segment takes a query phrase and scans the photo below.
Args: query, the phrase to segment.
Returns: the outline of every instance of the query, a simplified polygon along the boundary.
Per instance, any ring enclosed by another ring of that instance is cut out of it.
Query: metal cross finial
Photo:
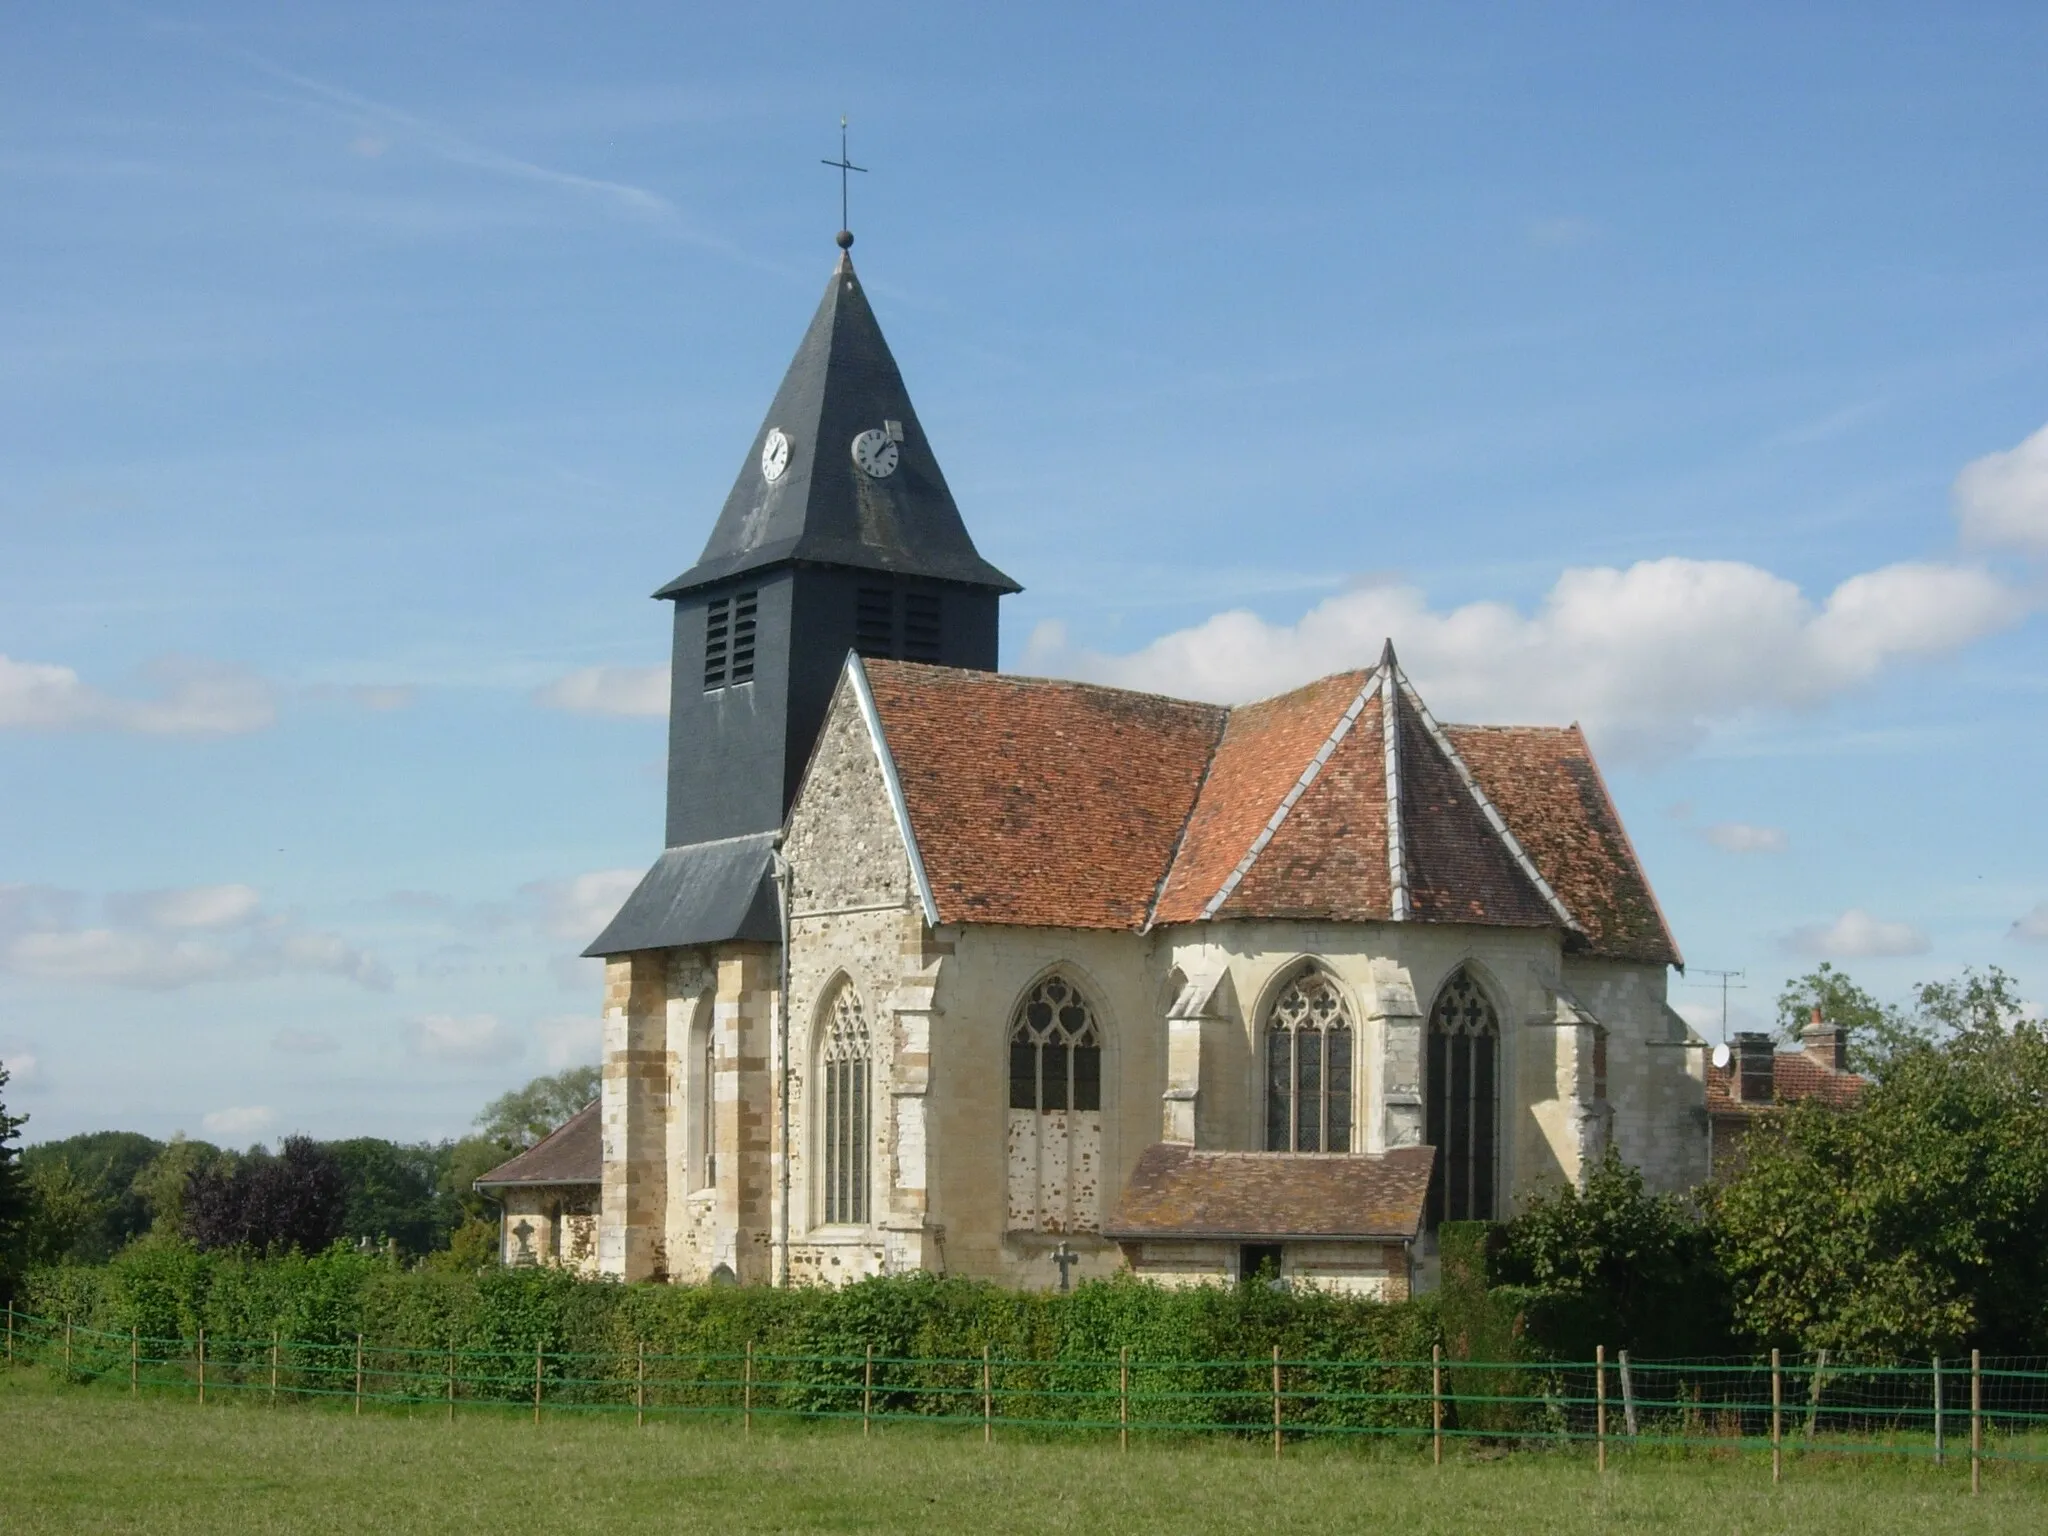
[[[842,152],[838,160],[824,159],[820,163],[840,169],[842,180],[842,219],[837,241],[842,249],[850,248],[853,242],[848,214],[848,172],[866,173],[867,168],[852,164],[847,154],[847,118],[842,114],[841,122]]]
[[[1081,1255],[1069,1249],[1068,1245],[1063,1240],[1050,1256],[1060,1271],[1060,1291],[1065,1292],[1071,1291],[1070,1269],[1081,1261]]]

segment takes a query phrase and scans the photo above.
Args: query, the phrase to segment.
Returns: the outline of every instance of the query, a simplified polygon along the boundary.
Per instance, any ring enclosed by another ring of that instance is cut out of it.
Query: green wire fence
[[[637,1421],[698,1415],[739,1418],[859,1421],[863,1429],[899,1422],[1044,1432],[1143,1435],[1210,1433],[1268,1438],[1277,1457],[1288,1443],[1324,1439],[1408,1441],[1442,1461],[1446,1446],[1477,1440],[1591,1452],[1602,1469],[1613,1455],[1767,1452],[1776,1478],[1791,1455],[1882,1455],[1969,1466],[1973,1488],[1985,1463],[2048,1461],[2048,1360],[1980,1357],[1878,1366],[1812,1357],[1636,1361],[1601,1350],[1592,1362],[1484,1362],[1452,1359],[1378,1360],[1306,1358],[1146,1361],[1125,1350],[1113,1358],[908,1357],[863,1353],[659,1353],[639,1342],[609,1353],[532,1349],[399,1348],[364,1339],[318,1342],[282,1338],[159,1337],[91,1329],[6,1308],[6,1364],[43,1366],[70,1382],[220,1397],[345,1402],[355,1414],[369,1408],[479,1409],[632,1413]]]

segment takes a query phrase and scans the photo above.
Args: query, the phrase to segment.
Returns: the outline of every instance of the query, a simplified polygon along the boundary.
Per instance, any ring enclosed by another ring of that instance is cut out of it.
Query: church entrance
[[[1499,1028],[1493,1005],[1471,974],[1461,967],[1442,988],[1429,1019],[1425,1124],[1425,1140],[1438,1150],[1424,1215],[1426,1229],[1433,1231],[1444,1221],[1495,1219]]]

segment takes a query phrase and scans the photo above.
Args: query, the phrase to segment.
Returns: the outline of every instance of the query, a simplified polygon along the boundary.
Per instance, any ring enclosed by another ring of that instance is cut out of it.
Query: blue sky
[[[115,1126],[241,1142],[282,1133],[450,1135],[495,1091],[595,1051],[596,968],[572,958],[659,844],[666,610],[645,595],[692,562],[830,270],[837,115],[851,116],[857,261],[980,548],[1028,588],[1005,609],[1004,664],[1222,698],[1249,697],[1374,657],[1384,633],[1443,717],[1585,722],[1690,962],[1748,972],[1736,1022],[1760,1021],[1782,978],[1829,957],[1883,993],[1991,962],[2048,995],[2048,835],[2041,817],[2048,581],[2048,25],[2040,7],[1009,7],[689,7],[77,5],[0,19],[0,1051],[38,1137]],[[1696,974],[1673,997],[1704,1021],[1718,1005]]]

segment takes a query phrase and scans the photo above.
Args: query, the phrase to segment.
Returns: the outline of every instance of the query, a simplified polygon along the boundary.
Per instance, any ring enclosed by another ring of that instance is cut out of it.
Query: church
[[[1509,1216],[1529,1193],[1580,1177],[1612,1145],[1660,1189],[1687,1189],[1707,1176],[1705,1061],[1665,994],[1680,954],[1580,730],[1437,721],[1388,644],[1374,664],[1237,708],[997,671],[1000,603],[1020,585],[977,552],[840,235],[837,267],[697,562],[654,594],[674,606],[665,850],[586,954],[604,959],[602,1099],[483,1184],[506,1201],[506,1260],[558,1262],[627,1280],[832,1283],[924,1270],[1040,1289],[1125,1271],[1166,1284],[1222,1283],[1263,1273],[1283,1284],[1397,1299],[1432,1283],[1440,1223]]]

